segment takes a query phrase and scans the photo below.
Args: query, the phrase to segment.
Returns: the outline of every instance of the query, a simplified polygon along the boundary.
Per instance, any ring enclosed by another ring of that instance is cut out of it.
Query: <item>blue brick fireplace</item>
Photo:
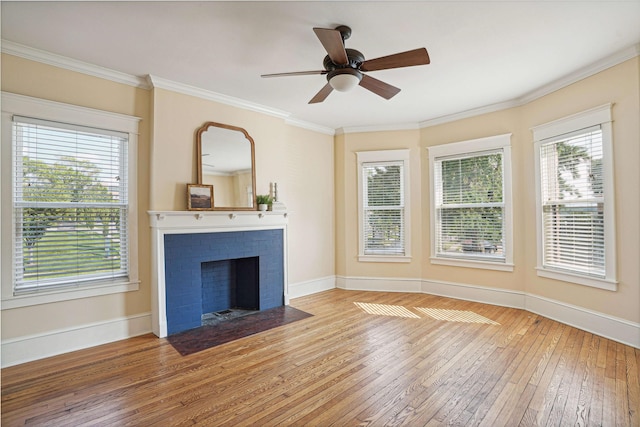
[[[285,280],[283,259],[284,229],[269,229],[265,230],[177,234],[164,234],[165,283],[167,334],[173,334],[201,326],[202,314],[234,308],[241,308],[263,310],[285,305],[284,284]]]

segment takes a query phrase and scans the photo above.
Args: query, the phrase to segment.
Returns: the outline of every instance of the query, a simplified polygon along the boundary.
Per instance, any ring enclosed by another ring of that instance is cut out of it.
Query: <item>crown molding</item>
[[[640,55],[640,44],[635,44],[606,57],[587,66],[528,93],[521,97],[452,114],[421,121],[415,126],[421,129],[499,111],[524,105],[572,84],[636,57]],[[361,132],[370,132],[412,129],[411,125],[405,124],[401,125],[377,126],[347,127],[338,129],[335,134],[341,134]]]
[[[240,108],[265,114],[283,119],[288,118],[291,113],[266,106],[230,96],[207,90],[197,87],[166,79],[153,75],[148,75],[147,80],[152,88],[159,88],[191,96]]]
[[[424,128],[498,111],[510,108],[521,106],[596,74],[640,55],[640,43],[628,47],[617,52],[563,77],[530,92],[516,99],[477,108],[420,122],[420,128]]]
[[[563,88],[615,66],[640,55],[640,42],[621,50],[589,65],[528,93],[517,99],[519,104],[523,105]]]
[[[312,123],[290,118],[291,113],[213,92],[149,75],[144,77],[140,77],[102,67],[30,47],[4,39],[0,40],[1,52],[10,55],[72,71],[147,90],[157,87],[245,109],[285,119],[288,124],[314,131],[331,135],[335,133],[333,129]]]
[[[338,135],[343,134],[374,132],[394,131],[411,130],[419,130],[420,128],[419,123],[401,123],[399,124],[378,125],[364,126],[360,126],[344,127],[337,129],[335,133]]]
[[[316,132],[332,136],[336,135],[336,131],[332,128],[300,120],[290,117],[285,118],[285,123],[294,126],[302,128]]]
[[[84,62],[30,47],[2,39],[1,42],[1,52],[11,55],[80,73],[143,89],[149,89],[146,79]]]
[[[630,46],[550,83],[528,93],[519,98],[430,119],[414,123],[345,127],[335,129],[291,117],[291,113],[255,103],[150,75],[143,78],[98,66],[5,40],[1,40],[1,52],[7,54],[81,73],[148,90],[155,87],[173,91],[280,118],[290,125],[329,135],[336,135],[352,133],[409,130],[420,129],[524,105],[537,99],[640,55],[640,43]]]
[[[163,89],[231,106],[268,115],[282,119],[288,124],[317,132],[333,135],[334,129],[289,117],[291,113],[259,104],[189,85],[173,81],[152,75],[148,75],[147,80],[150,87]]]
[[[515,107],[521,105],[518,101],[512,100],[480,107],[452,114],[425,120],[420,122],[419,126],[421,129],[468,118],[503,110]]]

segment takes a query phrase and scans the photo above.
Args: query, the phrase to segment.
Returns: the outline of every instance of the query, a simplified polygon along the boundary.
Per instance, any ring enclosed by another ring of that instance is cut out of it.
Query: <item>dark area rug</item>
[[[167,338],[170,343],[180,354],[184,356],[255,334],[312,316],[313,315],[289,306],[282,306],[235,318],[209,326],[203,326],[168,336]]]

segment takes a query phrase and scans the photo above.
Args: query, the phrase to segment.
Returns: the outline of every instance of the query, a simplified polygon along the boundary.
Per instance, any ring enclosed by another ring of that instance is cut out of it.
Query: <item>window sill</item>
[[[452,266],[468,268],[487,269],[492,270],[512,272],[514,268],[514,263],[484,261],[465,259],[446,258],[440,257],[430,257],[431,264]]]
[[[542,267],[537,267],[537,276],[542,277],[587,286],[610,291],[617,291],[617,281],[604,278],[603,279],[584,276],[567,272],[563,272],[546,269]]]
[[[65,289],[59,289],[48,291],[44,291],[7,297],[3,297],[1,303],[1,310],[10,309],[77,299],[113,294],[139,290],[139,281],[130,282],[120,281],[93,286],[85,286],[81,288]]]
[[[410,263],[412,259],[411,256],[399,255],[359,255],[358,261],[363,262],[378,262],[399,263]]]

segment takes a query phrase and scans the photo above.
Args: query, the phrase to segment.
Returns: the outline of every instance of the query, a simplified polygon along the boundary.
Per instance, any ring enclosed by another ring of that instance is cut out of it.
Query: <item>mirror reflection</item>
[[[255,190],[254,141],[244,129],[236,127],[213,122],[207,122],[197,131],[197,151],[199,184],[212,184],[214,188],[213,209],[224,210],[250,210],[255,209]]]

